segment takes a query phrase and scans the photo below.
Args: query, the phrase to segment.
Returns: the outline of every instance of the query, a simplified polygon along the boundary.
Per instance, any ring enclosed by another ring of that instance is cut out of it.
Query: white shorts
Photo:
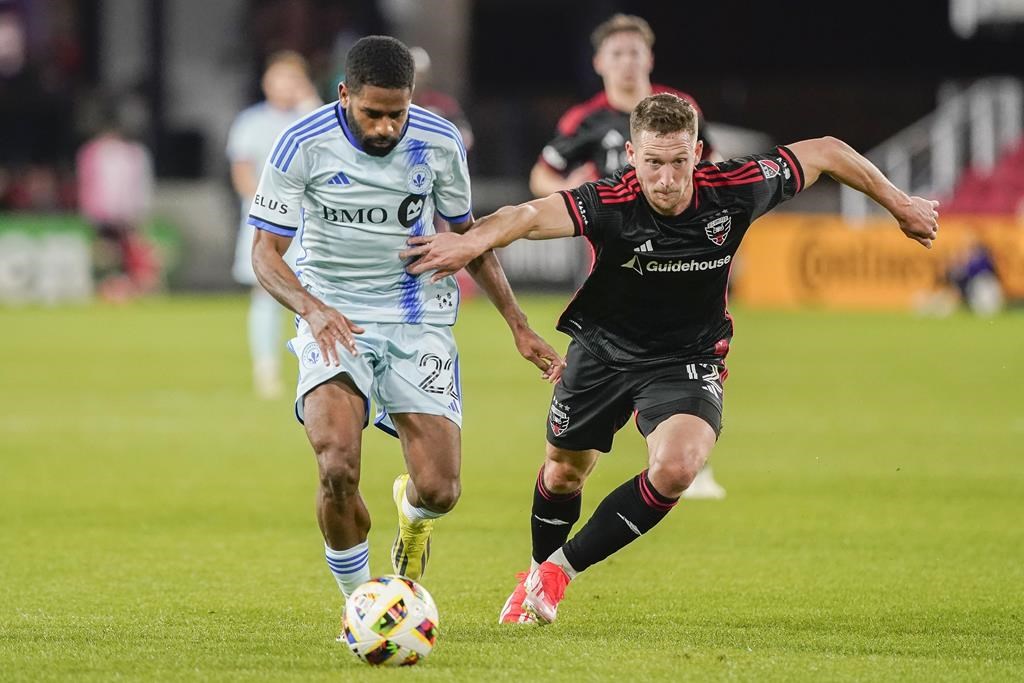
[[[311,390],[342,373],[347,373],[366,400],[367,424],[371,398],[376,407],[375,425],[396,436],[389,414],[402,413],[418,413],[444,416],[461,428],[462,420],[461,389],[458,352],[451,327],[446,325],[397,323],[360,323],[366,332],[355,336],[357,352],[355,356],[339,345],[337,351],[341,366],[325,365],[323,355],[306,322],[300,319],[296,337],[288,342],[288,347],[299,359],[299,372],[294,413],[300,422],[304,422],[304,398]]]
[[[232,275],[236,282],[247,285],[254,285],[259,284],[252,265],[252,249],[256,228],[246,223],[244,217],[237,236],[234,262],[232,268]],[[297,269],[296,262],[301,252],[298,236],[292,240],[284,256],[285,261],[293,271]]]

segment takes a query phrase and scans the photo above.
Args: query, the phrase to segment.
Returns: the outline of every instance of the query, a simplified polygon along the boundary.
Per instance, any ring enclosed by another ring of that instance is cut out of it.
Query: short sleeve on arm
[[[303,159],[294,159],[287,166],[277,167],[270,161],[264,166],[256,193],[249,212],[247,223],[259,229],[283,236],[294,237],[300,224],[302,200],[306,184]]]
[[[451,224],[461,224],[470,218],[472,214],[472,207],[471,186],[467,160],[460,142],[459,148],[451,150],[451,158],[449,163],[436,179],[433,190],[434,197],[438,214],[445,220]]]
[[[785,146],[778,146],[771,152],[733,159],[716,164],[704,164],[695,171],[694,176],[697,183],[705,188],[715,188],[719,195],[731,198],[747,208],[751,221],[766,213],[781,203],[792,198],[804,188],[803,170],[794,154]]]
[[[615,176],[583,184],[576,188],[560,192],[573,222],[575,235],[586,237],[595,247],[599,247],[607,235],[617,233],[621,226],[624,216],[640,195],[640,188],[635,176],[635,171],[629,166],[618,172]]]

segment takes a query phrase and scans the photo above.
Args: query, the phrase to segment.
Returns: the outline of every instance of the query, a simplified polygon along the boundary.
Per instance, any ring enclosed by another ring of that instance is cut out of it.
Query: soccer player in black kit
[[[636,104],[651,94],[669,92],[693,104],[700,117],[700,108],[690,95],[668,86],[650,82],[655,60],[653,50],[655,35],[648,22],[641,17],[618,13],[596,27],[590,36],[594,51],[593,68],[602,79],[603,89],[591,98],[568,109],[559,119],[555,135],[543,148],[530,173],[530,189],[535,196],[541,197],[613,174],[626,164],[625,143],[629,136],[629,116]],[[698,135],[702,145],[702,160],[717,160],[703,121],[698,118]]]
[[[625,142],[629,136],[630,113],[637,104],[651,94],[669,92],[691,103],[698,114],[698,139],[702,144],[701,160],[721,161],[714,151],[696,101],[689,95],[673,88],[651,82],[654,58],[655,35],[648,22],[639,16],[618,13],[598,25],[590,35],[594,51],[593,68],[602,80],[603,90],[584,102],[570,108],[559,120],[555,137],[546,144],[530,173],[530,188],[534,196],[541,197],[614,174],[627,163]],[[688,499],[722,499],[727,491],[716,481],[709,462],[698,474],[683,496]]]
[[[646,97],[633,111],[627,152],[630,165],[612,177],[498,211],[478,221],[467,233],[414,238],[402,257],[418,259],[407,268],[414,274],[434,270],[436,279],[450,274],[485,252],[521,238],[536,239],[583,236],[595,247],[595,268],[558,321],[558,328],[572,337],[561,382],[556,386],[548,416],[546,458],[533,490],[531,568],[505,604],[499,620],[503,623],[551,623],[570,580],[647,532],[669,513],[710,454],[721,429],[725,360],[734,328],[724,300],[730,266],[743,237],[754,220],[816,181],[823,172],[871,197],[891,213],[906,236],[929,248],[937,236],[938,202],[909,196],[894,186],[874,165],[843,142],[830,137],[802,141],[764,153],[717,163],[698,163],[701,153],[694,107],[669,93]],[[609,452],[613,436],[636,411],[636,425],[648,443],[649,467],[608,494],[582,528],[569,539],[572,526],[579,518],[581,488],[601,452]]]

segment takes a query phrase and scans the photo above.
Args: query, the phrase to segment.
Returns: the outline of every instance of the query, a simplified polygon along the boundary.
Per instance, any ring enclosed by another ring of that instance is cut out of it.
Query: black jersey
[[[570,109],[559,119],[556,137],[543,148],[539,159],[553,169],[563,174],[588,162],[594,163],[600,177],[610,176],[627,164],[624,143],[630,138],[629,126],[630,112],[613,108],[609,102],[606,93],[602,91],[589,100]],[[707,159],[713,150],[700,110],[693,98],[686,93],[661,85],[652,85],[652,93],[671,93],[691,103],[698,112],[698,139],[704,142],[702,158]]]
[[[587,238],[595,250],[595,261],[591,273],[559,319],[558,327],[602,360],[616,366],[648,365],[680,360],[697,361],[719,359],[727,353],[734,327],[727,311],[727,286],[733,258],[751,222],[803,188],[803,172],[794,154],[781,145],[771,152],[714,163],[701,163],[694,169],[692,204],[678,216],[666,217],[654,212],[641,192],[634,169],[628,166],[614,176],[561,192],[578,234]]]

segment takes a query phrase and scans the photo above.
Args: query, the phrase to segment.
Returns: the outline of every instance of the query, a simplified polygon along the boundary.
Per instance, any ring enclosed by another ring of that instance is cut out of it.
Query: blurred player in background
[[[285,51],[270,55],[260,83],[266,99],[242,111],[236,118],[229,132],[227,148],[232,184],[241,201],[243,218],[238,233],[232,275],[239,283],[252,286],[248,319],[248,336],[255,392],[262,398],[276,398],[284,392],[280,376],[280,357],[283,351],[282,308],[258,283],[251,262],[254,229],[245,218],[255,194],[260,172],[269,156],[278,135],[291,124],[321,104],[308,75],[306,61],[297,52]],[[297,245],[286,254],[286,262],[294,267],[298,252]]]
[[[391,554],[393,571],[418,580],[428,560],[433,523],[454,507],[460,494],[462,402],[458,353],[452,331],[460,299],[453,277],[437,280],[408,274],[399,255],[411,236],[434,234],[434,210],[460,232],[473,225],[467,155],[459,131],[451,122],[411,103],[414,81],[413,57],[401,41],[385,36],[369,36],[358,41],[349,51],[338,101],[320,108],[281,134],[263,171],[247,222],[257,228],[252,261],[260,283],[279,301],[299,315],[297,334],[288,344],[300,361],[295,411],[315,452],[319,473],[317,516],[325,542],[326,561],[344,596],[370,578],[368,541],[370,517],[359,490],[362,429],[368,424],[371,397],[378,408],[374,423],[399,437],[408,472],[397,477],[392,488],[400,526]],[[563,366],[558,354],[530,329],[493,254],[488,253],[469,268],[507,322],[520,353],[556,382]],[[297,233],[301,244],[300,280],[283,258]]]
[[[533,490],[531,565],[500,612],[501,623],[552,622],[569,581],[649,531],[671,511],[709,457],[721,430],[726,357],[734,330],[725,299],[730,264],[751,222],[826,174],[870,196],[889,211],[907,236],[928,247],[937,236],[937,202],[907,195],[893,185],[868,160],[834,137],[806,140],[760,154],[718,163],[699,163],[702,153],[695,108],[672,94],[657,94],[642,100],[631,116],[631,139],[626,146],[629,165],[610,177],[513,207],[506,207],[480,220],[468,234],[414,238],[403,255],[419,259],[408,268],[413,274],[435,270],[434,278],[444,277],[479,255],[522,238],[539,239],[585,236],[598,254],[595,267],[560,319],[557,328],[572,337],[561,382],[556,385],[548,416],[546,457]],[[584,526],[570,539],[571,528],[580,517],[582,487],[601,454],[610,450],[615,433],[632,417],[648,444],[648,468],[607,495]]]
[[[626,164],[625,143],[629,136],[629,116],[635,105],[652,93],[670,92],[691,103],[698,113],[698,135],[703,147],[702,160],[720,160],[713,148],[696,102],[690,95],[667,86],[651,83],[650,77],[654,64],[653,48],[655,36],[648,22],[636,15],[616,14],[595,28],[590,38],[594,49],[593,66],[603,82],[603,91],[585,102],[570,109],[559,119],[556,136],[543,149],[531,171],[530,188],[535,196],[541,197],[613,174]],[[722,499],[727,491],[715,480],[711,466],[707,464],[683,496],[690,499]]]
[[[530,174],[530,188],[535,196],[541,197],[613,174],[626,163],[624,144],[629,138],[629,116],[635,105],[652,93],[670,92],[688,101],[700,112],[695,100],[689,95],[664,85],[650,83],[650,77],[654,64],[653,47],[656,37],[647,21],[635,15],[616,14],[598,26],[590,36],[594,51],[593,64],[595,72],[602,78],[603,90],[592,98],[569,109],[559,120],[555,137],[544,147]],[[712,158],[714,151],[702,119],[700,125],[704,159]]]
[[[159,284],[160,264],[154,250],[141,231],[150,218],[155,175],[152,157],[146,146],[126,135],[119,123],[106,127],[82,146],[75,157],[80,212],[94,227],[97,238],[94,248],[95,275],[100,296],[107,300],[121,301],[156,290]],[[120,114],[109,114],[109,119],[119,120]]]

